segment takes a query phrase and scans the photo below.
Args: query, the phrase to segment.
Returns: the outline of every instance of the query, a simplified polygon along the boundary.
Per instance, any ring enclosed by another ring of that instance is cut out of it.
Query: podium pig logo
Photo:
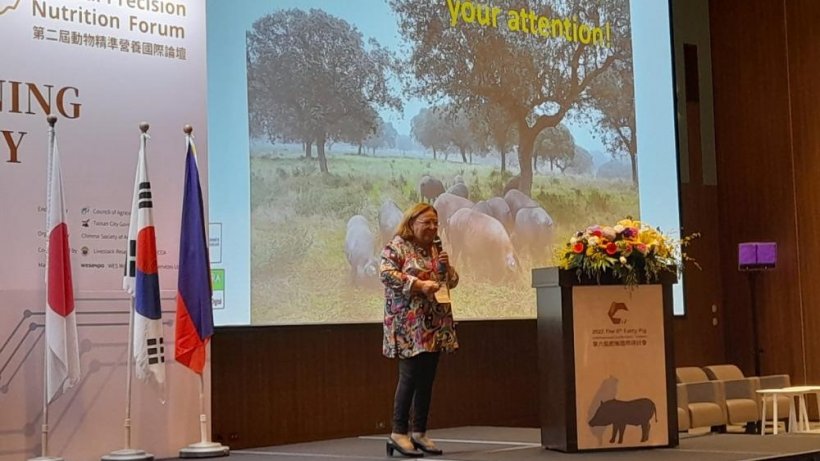
[[[17,8],[21,0],[0,0],[0,15],[2,15]]]
[[[619,302],[612,302],[612,303],[607,314],[611,322],[615,325],[622,324],[626,324],[626,318],[618,314],[621,311],[629,311],[625,303]]]
[[[611,425],[612,429],[611,443],[622,444],[626,425],[641,426],[641,443],[649,440],[651,420],[658,421],[655,403],[646,397],[634,400],[624,401],[613,399],[606,401],[601,401],[600,405],[589,422],[590,427],[606,426]]]

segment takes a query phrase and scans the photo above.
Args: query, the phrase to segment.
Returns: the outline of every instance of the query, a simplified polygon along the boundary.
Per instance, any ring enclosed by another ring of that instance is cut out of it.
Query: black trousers
[[[440,353],[436,352],[429,352],[419,354],[410,358],[399,360],[399,377],[394,401],[393,424],[393,433],[408,434],[411,406],[413,415],[412,432],[426,432],[433,385]]]

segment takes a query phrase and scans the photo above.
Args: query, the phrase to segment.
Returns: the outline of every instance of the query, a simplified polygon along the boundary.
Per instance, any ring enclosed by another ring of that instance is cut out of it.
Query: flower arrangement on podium
[[[600,281],[601,275],[610,274],[629,286],[635,286],[641,281],[656,281],[663,272],[676,273],[683,270],[684,262],[692,262],[698,267],[697,263],[682,250],[694,239],[700,236],[696,233],[677,240],[658,229],[628,217],[611,226],[594,225],[575,233],[557,253],[558,267],[567,270],[575,270],[579,278],[583,276]]]

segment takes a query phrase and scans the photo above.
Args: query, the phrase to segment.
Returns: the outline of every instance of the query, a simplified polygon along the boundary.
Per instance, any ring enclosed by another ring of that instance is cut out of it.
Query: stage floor
[[[569,460],[576,461],[639,460],[700,461],[760,460],[788,459],[793,460],[820,460],[820,434],[816,433],[768,435],[764,436],[730,433],[724,434],[682,435],[679,447],[639,450],[626,450],[569,454],[546,450],[540,446],[540,430],[526,428],[478,427],[461,427],[447,429],[431,430],[430,434],[444,451],[444,455],[427,457],[441,461],[534,461]],[[382,460],[387,459],[385,452],[386,435],[376,435],[254,449],[236,450],[226,459],[232,461],[295,461],[316,460],[335,461]],[[392,459],[403,459],[397,456]]]

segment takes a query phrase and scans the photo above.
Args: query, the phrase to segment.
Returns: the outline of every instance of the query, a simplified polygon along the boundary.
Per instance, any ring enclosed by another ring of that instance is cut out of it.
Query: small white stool
[[[794,432],[796,425],[796,411],[794,401],[794,395],[804,395],[806,392],[790,390],[794,388],[784,388],[780,389],[761,389],[756,391],[761,397],[761,429],[760,434],[765,436],[765,429],[767,420],[766,415],[766,400],[767,396],[772,402],[773,410],[772,420],[773,434],[778,435],[778,414],[777,395],[783,395],[789,397],[790,404],[789,407],[789,432]],[[803,400],[803,408],[806,406]]]
[[[806,385],[804,386],[794,386],[785,388],[782,390],[791,392],[794,395],[798,397],[799,413],[800,411],[798,431],[805,432],[810,431],[810,427],[805,396],[811,393],[816,393],[820,392],[820,386],[812,386]],[[820,412],[820,400],[818,400],[818,409]]]

